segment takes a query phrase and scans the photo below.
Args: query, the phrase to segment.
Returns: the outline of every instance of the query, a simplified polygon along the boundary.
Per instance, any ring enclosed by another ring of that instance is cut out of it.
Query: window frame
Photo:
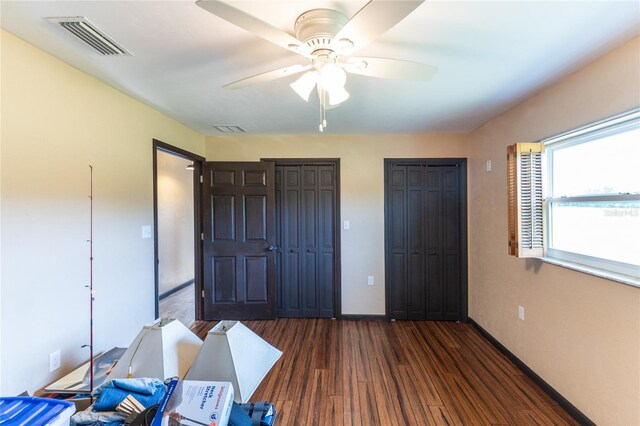
[[[562,196],[553,193],[553,156],[556,151],[587,143],[637,128],[640,124],[640,106],[617,115],[596,121],[556,136],[540,140],[543,145],[546,158],[544,162],[546,170],[543,174],[543,184],[547,195],[543,203],[543,211],[545,223],[544,230],[544,256],[542,260],[568,267],[572,264],[577,264],[579,270],[586,272],[592,272],[603,271],[596,274],[610,279],[623,278],[616,280],[635,286],[640,286],[640,266],[553,248],[549,247],[552,240],[553,231],[552,210],[554,205],[560,205],[568,203],[588,203],[603,201],[640,201],[640,193],[597,194],[566,196]],[[592,267],[597,271],[589,271]]]

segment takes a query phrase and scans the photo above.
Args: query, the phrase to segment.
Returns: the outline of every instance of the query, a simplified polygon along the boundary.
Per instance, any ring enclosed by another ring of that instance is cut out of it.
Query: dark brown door
[[[336,256],[335,246],[336,200],[336,171],[334,165],[288,165],[276,167],[276,196],[278,208],[279,251],[278,256],[278,316],[289,317],[335,317],[334,303]]]
[[[466,316],[466,231],[466,216],[462,216],[466,207],[462,164],[448,164],[435,161],[400,161],[386,160],[386,257],[387,279],[387,313],[390,318],[416,320],[463,320]]]
[[[267,319],[275,317],[275,242],[275,209],[274,162],[206,162],[204,166],[203,180],[204,282],[204,320],[235,319]]]

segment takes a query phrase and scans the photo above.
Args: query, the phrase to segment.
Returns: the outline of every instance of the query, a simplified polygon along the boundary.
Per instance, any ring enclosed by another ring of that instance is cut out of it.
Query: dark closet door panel
[[[408,276],[409,274],[407,287],[409,292],[407,300],[407,310],[408,308],[407,319],[412,320],[423,320],[425,316],[425,268],[424,253],[418,253],[416,254],[412,253],[409,255]]]
[[[426,214],[425,219],[426,225],[427,247],[427,276],[426,319],[437,320],[443,320],[444,291],[442,280],[442,192],[442,172],[439,167],[434,169],[428,168],[426,173],[427,177],[427,191]]]
[[[300,287],[301,283],[300,238],[300,228],[299,217],[301,209],[300,194],[300,168],[296,166],[281,167],[283,175],[283,207],[282,216],[283,242],[282,249],[284,262],[283,273],[283,305],[282,316],[289,317],[300,317],[302,312]]]
[[[418,166],[407,166],[407,225],[406,234],[408,258],[407,307],[407,318],[414,320],[423,319],[425,314],[425,271],[424,248],[425,244],[424,213],[425,202],[424,179],[424,167]]]
[[[284,298],[283,289],[283,272],[284,262],[281,249],[283,245],[282,234],[282,207],[283,175],[281,167],[275,167],[275,198],[276,242],[275,260],[276,266],[276,281],[277,285],[276,290],[276,304],[277,316],[282,316],[284,306],[283,302]]]
[[[302,193],[303,201],[303,216],[302,218],[304,242],[303,247],[307,249],[311,249],[315,250],[317,247],[317,233],[316,198],[317,194],[315,190],[309,189],[303,189]]]
[[[389,183],[390,184],[389,195],[389,204],[388,208],[390,224],[390,245],[393,253],[406,253],[406,240],[405,236],[406,232],[406,214],[405,210],[406,204],[406,166],[391,167]]]
[[[444,320],[459,320],[462,314],[461,309],[461,290],[458,284],[461,280],[460,271],[460,255],[445,255],[444,270],[445,293]]]
[[[451,167],[443,170],[443,245],[444,261],[443,270],[444,296],[444,319],[451,320],[455,320],[460,318],[462,314],[460,277],[461,263],[461,239],[459,223],[460,223],[460,211],[459,207],[460,203],[459,184],[459,168],[455,167]]]
[[[391,253],[391,267],[390,276],[393,283],[391,298],[392,303],[391,310],[391,318],[396,319],[407,319],[407,303],[406,290],[407,286],[406,277],[406,256],[402,253]]]
[[[319,308],[320,310],[318,316],[321,317],[326,317],[330,318],[334,316],[334,294],[333,290],[334,286],[334,271],[335,265],[333,252],[329,253],[322,253],[319,266],[319,281],[324,284],[319,288],[320,294],[319,300],[320,304]]]
[[[300,302],[300,270],[299,266],[300,262],[298,253],[293,253],[289,252],[284,254],[286,261],[285,277],[286,277],[284,296],[285,297],[284,304],[285,308],[283,316],[300,317],[302,313]]]
[[[317,295],[317,265],[316,253],[310,253],[308,252],[303,254],[303,272],[304,274],[302,282],[303,317],[315,317],[319,314]]]

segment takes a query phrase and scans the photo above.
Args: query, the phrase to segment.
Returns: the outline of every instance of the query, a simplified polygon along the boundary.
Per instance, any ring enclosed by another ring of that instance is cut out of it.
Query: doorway
[[[155,288],[154,297],[156,318],[161,317],[177,318],[188,327],[196,320],[200,318],[200,298],[196,297],[201,284],[199,269],[200,265],[200,198],[199,172],[203,158],[189,152],[157,140],[153,140],[153,178],[154,226]]]
[[[385,254],[386,286],[386,310],[388,319],[423,320],[467,320],[467,226],[466,203],[466,159],[385,159]]]

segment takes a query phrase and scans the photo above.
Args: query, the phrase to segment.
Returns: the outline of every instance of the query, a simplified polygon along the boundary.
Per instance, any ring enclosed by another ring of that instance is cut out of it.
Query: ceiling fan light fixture
[[[338,105],[347,100],[351,95],[342,87],[337,87],[328,91],[329,95],[329,104],[333,106],[334,105]]]
[[[326,90],[330,91],[335,88],[343,88],[346,82],[346,74],[344,70],[340,67],[333,63],[326,63],[320,70],[320,81],[322,85]]]
[[[339,103],[331,103],[331,94],[329,90],[325,89],[319,83],[317,86],[317,92],[321,108],[325,110],[333,109],[339,106]],[[334,92],[334,102],[339,99],[340,99],[340,95]],[[349,97],[349,93],[345,91],[347,94],[347,98]]]
[[[310,71],[305,73],[299,78],[294,82],[289,85],[304,101],[308,102],[311,92],[315,86],[317,82],[318,78],[317,73],[313,71]]]

